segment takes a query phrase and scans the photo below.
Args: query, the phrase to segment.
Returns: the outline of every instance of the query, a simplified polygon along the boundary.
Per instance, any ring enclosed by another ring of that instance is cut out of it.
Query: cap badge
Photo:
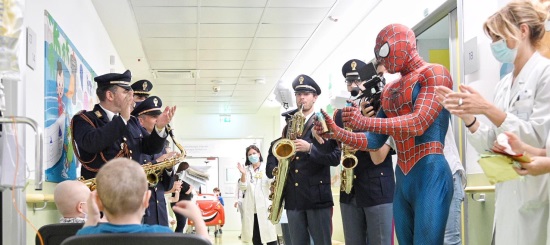
[[[303,84],[304,78],[305,77],[301,76],[299,78],[299,83],[302,84]]]
[[[143,84],[143,90],[146,91],[148,85],[145,81]]]
[[[158,105],[158,99],[156,98],[154,98],[153,102],[156,108]]]
[[[351,66],[352,70],[354,70],[355,72],[357,65],[358,64],[354,61],[352,61]]]

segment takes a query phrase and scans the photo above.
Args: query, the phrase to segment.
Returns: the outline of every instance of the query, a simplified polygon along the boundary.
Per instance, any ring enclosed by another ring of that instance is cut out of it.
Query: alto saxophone
[[[353,154],[357,151],[342,143],[342,157],[341,164],[343,169],[341,173],[341,190],[348,194],[350,193],[353,186],[353,181],[356,177],[354,173],[354,169],[357,165],[358,161],[357,157]],[[348,131],[353,131],[348,127],[343,128]]]
[[[299,109],[291,118],[288,123],[285,137],[275,142],[272,149],[272,153],[278,159],[278,166],[273,169],[274,180],[271,184],[270,189],[271,192],[269,198],[272,202],[268,209],[269,214],[268,219],[274,224],[279,223],[282,214],[283,192],[287,177],[289,164],[296,153],[296,147],[293,141],[294,140],[302,136],[305,123],[305,117],[303,113],[303,105],[301,105]]]
[[[176,141],[170,125],[166,125],[167,130],[173,142],[180,151],[181,153],[174,157],[169,158],[156,164],[153,164],[150,162],[143,165],[142,166],[145,172],[146,176],[148,182],[150,187],[155,187],[159,180],[163,170],[166,169],[171,168],[184,160],[186,156],[186,152],[182,146]],[[96,188],[96,178],[93,178],[85,180],[82,176],[77,179],[85,184],[93,192]]]
[[[146,174],[147,180],[150,187],[154,187],[157,185],[163,170],[171,168],[184,160],[186,156],[186,152],[182,146],[176,141],[173,132],[173,130],[168,123],[166,126],[167,131],[171,138],[173,142],[180,151],[181,153],[174,157],[169,158],[163,161],[156,163],[158,164],[147,163],[142,166]]]

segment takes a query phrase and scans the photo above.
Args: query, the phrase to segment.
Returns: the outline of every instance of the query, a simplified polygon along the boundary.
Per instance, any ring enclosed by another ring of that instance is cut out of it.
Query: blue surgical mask
[[[500,62],[503,63],[513,63],[516,57],[517,53],[517,48],[512,49],[508,48],[505,40],[501,38],[501,40],[491,43],[491,48],[493,56]]]
[[[249,161],[254,164],[255,163],[259,162],[259,155],[257,154],[251,154],[253,155],[249,155],[248,158]]]

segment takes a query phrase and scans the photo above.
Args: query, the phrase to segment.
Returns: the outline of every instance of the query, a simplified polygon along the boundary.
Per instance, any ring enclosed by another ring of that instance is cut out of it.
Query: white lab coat
[[[268,219],[268,208],[272,202],[268,199],[270,192],[269,188],[272,180],[268,178],[265,173],[265,164],[263,162],[255,173],[251,164],[246,167],[246,180],[244,183],[239,181],[241,191],[242,190],[247,190],[242,204],[244,216],[242,226],[241,240],[244,242],[251,242],[252,240],[254,223],[254,213],[257,214],[262,243],[272,242],[277,240],[277,236],[275,227]]]
[[[512,86],[512,73],[507,75],[497,84],[494,105],[508,114],[500,127],[490,124],[481,124],[477,131],[472,134],[467,130],[469,143],[480,153],[492,148],[497,135],[505,131],[509,131],[515,133],[525,142],[535,147],[544,148],[550,129],[550,61],[536,52],[528,61],[518,75]],[[531,244],[529,245],[546,244],[549,204],[548,175],[528,176],[518,179],[496,184],[495,189],[496,200],[494,225],[495,237],[495,244],[504,245]]]

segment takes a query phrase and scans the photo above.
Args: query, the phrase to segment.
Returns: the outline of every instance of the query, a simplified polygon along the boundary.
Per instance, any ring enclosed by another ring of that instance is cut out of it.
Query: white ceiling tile
[[[268,23],[272,24],[283,23],[290,23],[313,24],[319,24],[325,17],[330,8],[268,8],[265,12],[261,23]]]
[[[329,8],[338,1],[336,0],[302,0],[298,1],[294,0],[278,0],[276,1],[272,1],[269,3],[269,7],[291,7],[300,8],[298,7],[307,8]]]
[[[141,37],[197,37],[197,24],[174,24],[164,23],[162,24],[140,24],[138,28],[140,32]]]
[[[306,38],[311,36],[318,25],[319,24],[315,23],[311,24],[261,24],[258,32],[257,37],[304,37]]]
[[[291,61],[296,57],[299,52],[299,49],[286,49],[282,50],[270,49],[254,49],[249,51],[247,58],[248,61],[261,60],[282,60]]]
[[[152,79],[151,81],[155,87],[157,84],[168,85],[194,85],[196,82],[194,78],[173,79],[164,78],[155,78],[157,79]]]
[[[142,38],[143,45],[146,50],[152,50],[173,49],[196,49],[197,45],[196,42],[196,38]]]
[[[252,92],[253,91],[245,90],[235,90],[233,94],[233,97],[255,97],[266,98],[267,94],[271,93],[271,90],[260,90]]]
[[[252,70],[257,69],[278,69],[282,70],[286,69],[290,65],[291,61],[284,61],[278,60],[280,61],[245,61],[243,69],[248,69]]]
[[[151,60],[196,60],[196,51],[194,50],[187,50],[177,49],[175,50],[147,50],[146,53],[148,59]]]
[[[194,7],[134,7],[134,13],[138,24],[147,23],[197,23],[197,9]]]
[[[157,0],[153,1],[149,0],[131,0],[131,4],[135,7],[136,6],[197,6],[198,0]]]
[[[196,69],[196,62],[194,61],[184,61],[164,60],[151,60],[153,61],[149,61],[149,62],[151,69],[158,70],[164,70],[162,69],[171,70],[181,70],[179,69],[188,70],[192,70]]]
[[[238,90],[247,91],[266,90],[267,90],[271,91],[276,83],[275,81],[273,82],[272,82],[264,84],[257,84],[253,83],[249,84],[237,84],[235,88],[236,92]]]
[[[202,101],[231,101],[231,96],[212,96],[208,97],[197,97],[197,102]]]
[[[219,77],[217,78],[200,78],[196,80],[196,84],[199,85],[212,85],[210,86],[217,85],[228,85],[237,84],[238,79],[236,78]],[[217,82],[212,82],[215,80]]]
[[[192,85],[174,84],[154,84],[153,92],[169,92],[173,91],[177,92],[184,91],[194,91],[197,87],[196,85]]]
[[[235,78],[239,76],[240,72],[240,70],[212,70],[202,69],[204,70],[200,70],[200,78],[220,78],[224,77]]]
[[[199,61],[198,64],[198,69],[241,69],[243,66],[244,61]]]
[[[221,7],[264,7],[266,4],[267,0],[240,0],[236,1],[218,0],[201,0],[201,6],[210,7],[208,6]]]
[[[249,49],[253,39],[251,38],[200,38],[199,41],[199,48],[202,49]]]
[[[203,84],[205,85],[201,84],[196,86],[196,90],[203,91],[212,91],[213,86],[218,86],[220,87],[220,91],[232,91],[234,90],[236,85],[232,85],[214,84],[208,84],[210,85]]]
[[[168,102],[188,102],[195,101],[196,99],[196,97],[192,96],[164,96],[163,98],[163,102],[165,101],[167,102],[163,104],[168,104]]]
[[[242,70],[241,77],[257,77],[261,78],[272,77],[280,77],[286,71],[283,69],[279,69],[281,70]]]
[[[216,50],[206,50],[202,49],[204,50],[199,50],[199,59],[202,60],[244,60],[246,57],[247,51],[246,49],[236,50],[222,50],[224,49]]]
[[[256,38],[254,42],[253,49],[301,49],[305,44],[308,38]]]
[[[194,97],[195,95],[195,91],[193,90],[180,90],[176,91],[160,90],[153,90],[153,95],[157,95],[158,96],[162,99],[169,97]]]
[[[251,103],[256,101],[256,102],[261,100],[261,101],[265,100],[266,97],[258,96],[254,97],[252,96],[248,96],[236,97],[234,96],[233,98],[232,96],[230,101],[250,102],[252,102]]]
[[[211,90],[204,91],[202,90],[200,91],[196,91],[196,96],[199,97],[218,97],[231,96],[233,92],[234,91],[221,91],[217,93],[213,93],[213,91]]]
[[[254,37],[258,24],[200,24],[200,37]]]
[[[263,8],[246,8],[224,7],[201,7],[200,16],[199,22],[204,24],[219,23],[259,23],[263,12]]]

